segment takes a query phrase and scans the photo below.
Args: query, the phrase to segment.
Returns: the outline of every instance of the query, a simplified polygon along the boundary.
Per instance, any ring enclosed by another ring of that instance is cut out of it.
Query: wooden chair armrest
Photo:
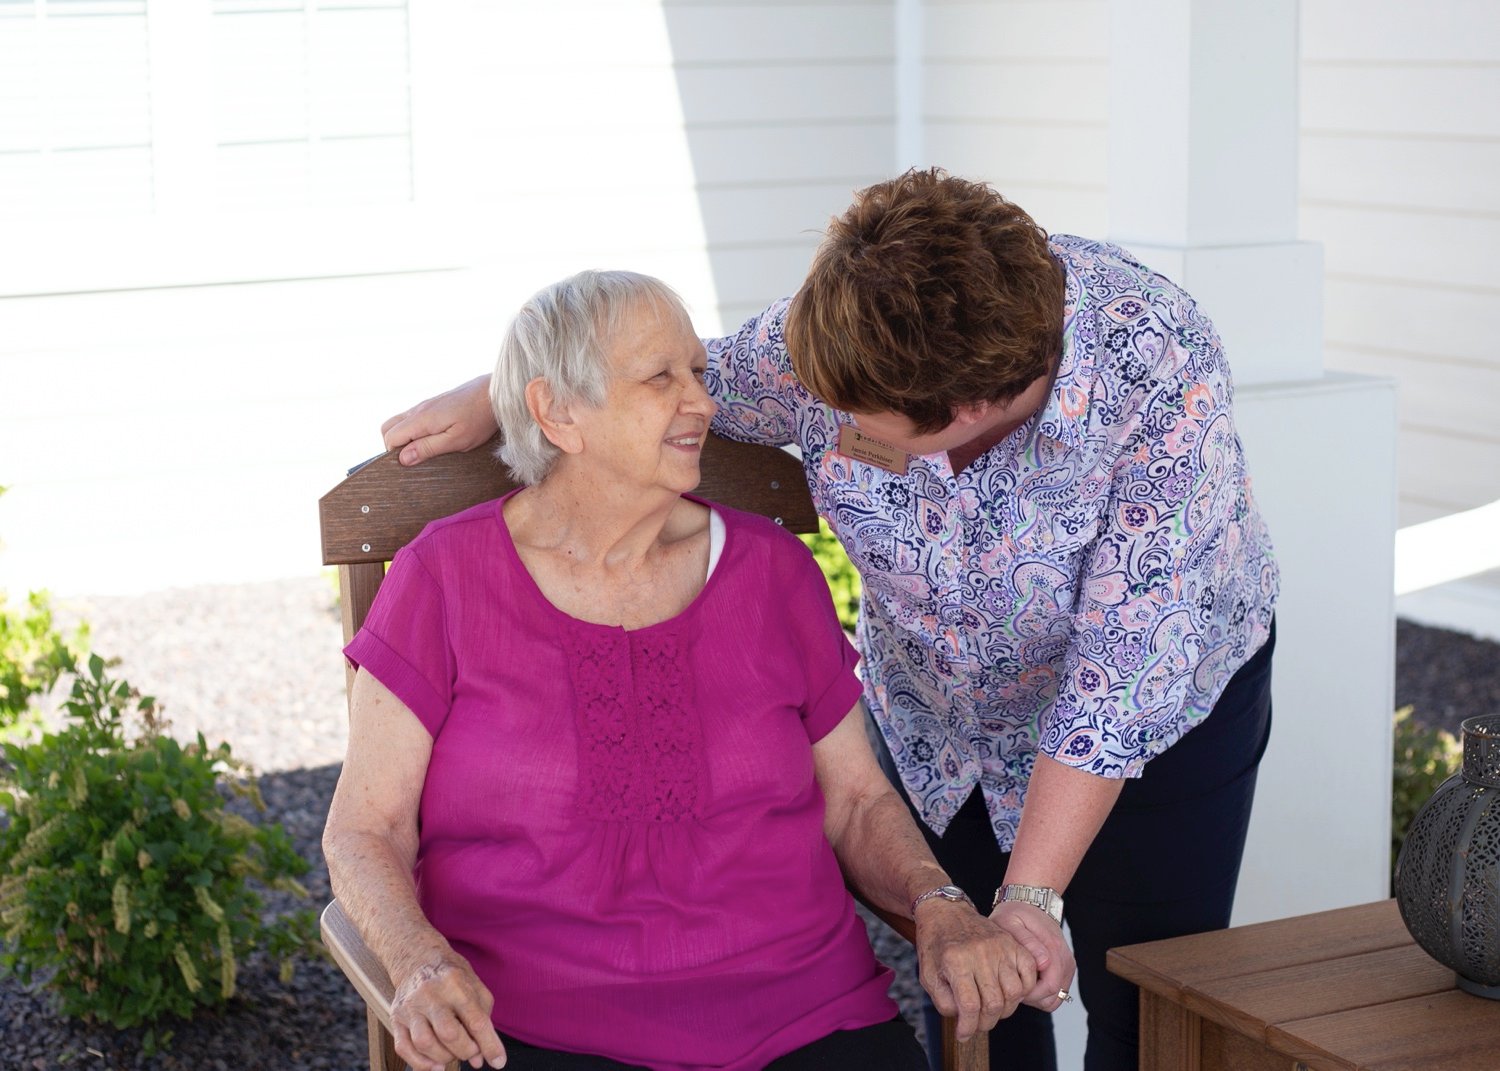
[[[371,1011],[388,1030],[391,1025],[391,1007],[394,996],[394,987],[387,972],[366,944],[338,901],[334,900],[327,905],[321,916],[320,925],[323,942],[335,961]]]
[[[391,1032],[391,1008],[394,996],[394,986],[387,972],[365,942],[338,902],[334,899],[322,912],[320,927],[323,941],[335,961],[366,1003],[370,1064],[372,1071],[407,1071],[407,1064],[396,1053]],[[448,1064],[448,1071],[458,1071],[459,1061]]]

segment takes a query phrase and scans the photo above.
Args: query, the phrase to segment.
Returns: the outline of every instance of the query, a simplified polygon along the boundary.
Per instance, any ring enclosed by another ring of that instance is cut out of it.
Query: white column
[[[1298,16],[1296,0],[1111,0],[1110,237],[1187,288],[1219,328],[1237,385],[1236,418],[1254,480],[1254,493],[1271,530],[1282,572],[1271,743],[1262,767],[1235,911],[1236,922],[1251,922],[1381,898],[1387,895],[1391,752],[1395,395],[1391,381],[1323,373],[1321,357],[1321,257],[1318,245],[1296,241]]]
[[[1190,290],[1231,343],[1230,354],[1238,384],[1311,379],[1321,374],[1321,248],[1297,239],[1297,144],[1298,4],[1291,0],[1113,0],[1111,10],[1109,219],[1111,238]]]
[[[925,165],[924,110],[925,45],[923,0],[895,0],[893,11],[895,25],[894,46],[895,126],[894,173]]]

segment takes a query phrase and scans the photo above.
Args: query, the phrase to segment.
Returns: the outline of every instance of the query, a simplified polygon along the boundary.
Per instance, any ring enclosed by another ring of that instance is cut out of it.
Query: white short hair
[[[496,453],[519,483],[535,485],[548,474],[560,453],[532,418],[526,403],[526,384],[537,378],[545,380],[558,404],[602,405],[609,382],[608,342],[625,318],[645,305],[680,316],[686,324],[690,320],[680,298],[669,286],[652,277],[632,272],[586,270],[546,287],[531,297],[517,312],[504,337],[491,381],[491,403],[504,440]]]

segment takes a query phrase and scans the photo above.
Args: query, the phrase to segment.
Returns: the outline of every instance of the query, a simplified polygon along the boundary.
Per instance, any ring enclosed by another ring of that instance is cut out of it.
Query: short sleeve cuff
[[[1122,738],[1108,726],[1101,726],[1096,719],[1084,713],[1077,713],[1072,716],[1055,715],[1046,726],[1039,742],[1039,751],[1061,764],[1106,778],[1140,777],[1149,758],[1159,750],[1139,746],[1140,742]]]
[[[840,724],[861,697],[862,685],[854,671],[860,656],[847,640],[841,637],[842,665],[834,679],[821,695],[810,704],[803,721],[810,743],[815,744]]]
[[[413,667],[381,638],[366,628],[360,630],[344,650],[345,656],[352,665],[370,673],[414,713],[430,734],[435,737],[446,719],[449,707],[422,674]]]

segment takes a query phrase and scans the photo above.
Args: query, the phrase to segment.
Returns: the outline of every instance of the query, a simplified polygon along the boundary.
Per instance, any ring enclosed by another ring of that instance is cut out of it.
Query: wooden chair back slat
[[[401,467],[394,452],[388,452],[358,468],[319,501],[323,561],[326,566],[389,562],[400,548],[417,536],[426,523],[500,496],[516,486],[503,465],[493,456],[500,438],[466,453],[444,455],[414,467]],[[798,458],[774,447],[735,442],[710,434],[702,458],[703,479],[695,494],[730,507],[774,517],[792,532],[816,531],[817,518]]]

